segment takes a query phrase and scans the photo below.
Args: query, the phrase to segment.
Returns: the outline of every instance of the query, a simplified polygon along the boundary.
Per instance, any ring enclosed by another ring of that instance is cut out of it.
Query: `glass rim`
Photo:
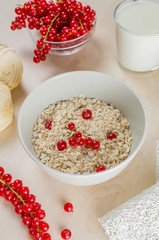
[[[130,4],[134,4],[138,2],[154,2],[158,4],[159,4],[159,2],[155,0],[124,0],[118,4],[115,9],[114,12],[113,16],[115,21],[117,25],[118,26],[122,29],[128,33],[132,34],[133,35],[144,37],[146,37],[159,36],[159,31],[155,33],[148,34],[144,34],[136,33],[127,29],[128,28],[123,27],[119,22],[117,18],[117,14],[120,7],[126,3],[127,3],[126,5]]]

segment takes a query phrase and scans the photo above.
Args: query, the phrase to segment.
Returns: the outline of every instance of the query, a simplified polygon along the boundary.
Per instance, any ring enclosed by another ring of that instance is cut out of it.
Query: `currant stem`
[[[80,27],[81,28],[83,28],[83,25],[81,19],[79,19]]]
[[[24,200],[22,198],[17,192],[12,189],[14,188],[11,188],[8,184],[4,183],[6,182],[0,179],[0,182],[2,182],[2,184],[8,188],[16,195],[19,200],[20,198],[20,200],[23,204],[24,206],[26,204]],[[30,211],[30,215],[33,219],[35,217],[33,215]]]
[[[21,4],[15,4],[19,7],[25,7]]]
[[[46,40],[50,30],[55,20],[56,20],[60,13],[58,13],[52,20],[50,24],[47,32],[44,38],[44,41],[43,45],[41,49],[41,54],[44,47],[44,44]]]
[[[25,206],[25,202],[18,193],[14,191],[11,187],[2,180],[0,178],[0,182],[4,183],[2,184],[8,187],[20,200]]]

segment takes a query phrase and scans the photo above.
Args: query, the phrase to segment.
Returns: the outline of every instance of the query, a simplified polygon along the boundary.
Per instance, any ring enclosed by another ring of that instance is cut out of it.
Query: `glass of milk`
[[[117,6],[114,12],[114,18],[116,22],[116,36],[118,56],[118,60],[121,65],[125,68],[132,71],[139,72],[145,72],[154,70],[159,67],[159,0],[125,0]]]

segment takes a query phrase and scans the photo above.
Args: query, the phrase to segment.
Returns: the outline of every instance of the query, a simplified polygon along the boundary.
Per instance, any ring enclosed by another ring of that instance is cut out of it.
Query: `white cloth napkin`
[[[120,206],[112,211],[108,213],[104,216],[98,219],[104,230],[106,234],[110,240],[159,240],[159,141],[157,141],[156,158],[156,167],[157,171],[156,175],[157,183],[148,189],[139,194]]]

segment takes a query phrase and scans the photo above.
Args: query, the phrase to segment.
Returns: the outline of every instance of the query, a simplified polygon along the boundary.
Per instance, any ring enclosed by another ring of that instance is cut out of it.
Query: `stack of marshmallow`
[[[20,82],[21,82],[23,70],[23,66],[22,63],[15,50],[5,45],[0,44],[0,131],[4,130],[12,121],[13,119],[13,110],[11,94],[11,90],[16,87],[17,87]]]

